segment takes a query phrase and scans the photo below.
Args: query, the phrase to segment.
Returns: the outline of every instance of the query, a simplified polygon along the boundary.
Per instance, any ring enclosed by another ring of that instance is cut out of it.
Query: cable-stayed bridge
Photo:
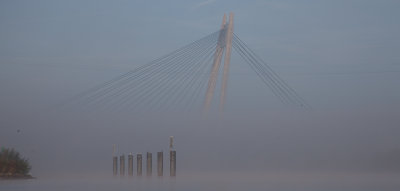
[[[282,103],[292,106],[306,108],[310,108],[305,100],[292,88],[258,56],[233,31],[233,14],[230,13],[228,22],[225,14],[224,16],[221,29],[172,52],[153,61],[90,89],[74,97],[71,102],[80,106],[108,110],[156,111],[179,110],[184,111],[198,109],[206,111],[210,110],[211,105],[218,100],[216,94],[218,79],[222,79],[221,80],[218,108],[222,112],[225,104],[228,81],[229,68],[232,48],[237,52],[263,82]],[[219,78],[220,70],[222,68],[222,77]]]

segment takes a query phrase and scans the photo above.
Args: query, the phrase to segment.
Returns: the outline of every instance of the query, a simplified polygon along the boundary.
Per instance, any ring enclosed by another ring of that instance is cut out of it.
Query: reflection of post
[[[142,176],[142,154],[137,154],[137,176]]]
[[[124,155],[121,155],[120,158],[120,176],[124,176],[125,168],[125,159]]]
[[[152,153],[148,152],[147,151],[147,155],[146,170],[146,175],[148,176],[152,176]]]
[[[158,176],[163,176],[163,152],[157,152],[157,168]]]
[[[128,156],[128,174],[129,176],[133,176],[133,155],[130,153]]]
[[[176,151],[170,151],[170,176],[176,176]]]
[[[118,157],[117,156],[113,156],[113,175],[116,176],[117,174],[117,169],[118,163],[117,165],[118,159]]]

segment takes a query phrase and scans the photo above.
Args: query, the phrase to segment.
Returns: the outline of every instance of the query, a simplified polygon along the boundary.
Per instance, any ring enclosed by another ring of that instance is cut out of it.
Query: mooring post
[[[157,168],[158,176],[163,176],[163,152],[157,152]]]
[[[129,176],[133,176],[133,156],[131,152],[128,156],[128,174]]]
[[[117,145],[113,144],[113,150],[112,154],[113,158],[113,175],[115,176],[117,175],[118,157],[116,155],[116,146]]]
[[[137,154],[137,176],[142,176],[142,154]]]
[[[118,157],[117,156],[113,156],[113,175],[116,176],[118,172],[117,168],[118,166]]]
[[[125,170],[125,159],[124,155],[121,155],[120,158],[120,176],[124,176]]]
[[[146,175],[148,176],[152,176],[152,153],[148,152],[147,151],[147,155],[146,168]]]
[[[176,176],[176,151],[172,150],[170,152],[170,176]]]

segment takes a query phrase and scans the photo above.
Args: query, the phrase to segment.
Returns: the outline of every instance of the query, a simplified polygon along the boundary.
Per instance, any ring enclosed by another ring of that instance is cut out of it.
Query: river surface
[[[29,180],[0,180],[0,191],[67,191],[71,190],[94,191],[107,191],[115,190],[122,191],[126,190],[151,191],[161,190],[176,191],[225,191],[261,190],[280,191],[400,191],[400,174],[359,173],[358,174],[340,173],[241,173],[183,173],[174,178],[166,176],[161,178],[157,177],[139,177],[135,176],[131,177],[114,177],[106,175],[86,175],[47,177],[41,177]]]

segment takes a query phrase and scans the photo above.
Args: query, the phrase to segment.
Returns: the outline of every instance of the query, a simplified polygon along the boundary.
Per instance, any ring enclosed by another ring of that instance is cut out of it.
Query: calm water
[[[44,177],[31,180],[4,180],[0,181],[0,191],[11,191],[60,191],[75,190],[92,191],[125,190],[147,190],[152,191],[158,190],[181,191],[204,191],[222,190],[237,191],[248,190],[307,191],[390,191],[396,191],[400,190],[400,174],[367,174],[319,173],[259,173],[255,174],[243,173],[211,173],[195,174],[187,173],[181,174],[175,178],[165,177],[161,178],[155,177],[150,178],[144,177],[123,177],[97,176],[65,177]]]

